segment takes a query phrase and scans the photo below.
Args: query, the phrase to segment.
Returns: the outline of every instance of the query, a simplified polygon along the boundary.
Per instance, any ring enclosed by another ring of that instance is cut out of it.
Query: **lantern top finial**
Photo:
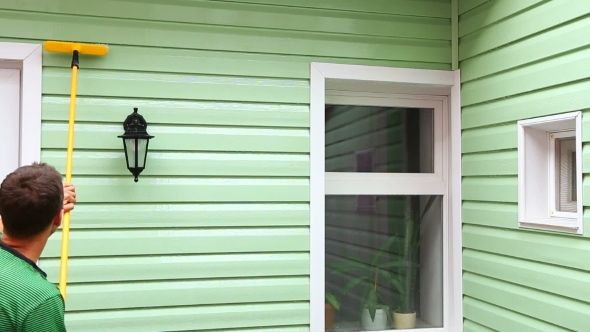
[[[134,107],[133,113],[127,116],[123,123],[123,127],[125,131],[123,135],[119,136],[121,138],[147,138],[149,139],[154,137],[147,133],[147,123],[143,116],[138,113],[138,108]]]
[[[138,114],[138,109],[139,108],[135,107],[133,113],[127,116],[123,124],[124,129],[126,133],[147,134],[147,123],[142,115]]]

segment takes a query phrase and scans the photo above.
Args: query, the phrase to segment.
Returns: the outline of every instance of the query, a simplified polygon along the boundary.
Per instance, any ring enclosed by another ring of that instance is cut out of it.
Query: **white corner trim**
[[[325,211],[325,133],[323,129],[325,125],[325,78],[312,62],[310,76],[310,300],[310,317],[311,331],[325,331],[324,324],[325,302],[316,300],[320,295],[325,298],[325,251],[324,247],[325,237],[324,219]]]
[[[460,69],[452,71],[454,81],[452,86],[449,100],[450,106],[450,133],[451,147],[449,165],[451,167],[450,184],[450,203],[451,209],[449,218],[452,222],[449,231],[450,236],[449,241],[449,250],[451,258],[449,289],[452,304],[450,307],[450,312],[449,331],[463,331],[463,290],[462,243],[462,194],[461,179],[462,175],[461,124],[461,90]]]
[[[41,120],[42,86],[42,44],[0,42],[0,61],[10,61],[19,64],[22,72],[21,87],[21,110],[20,133],[20,156],[19,165],[25,165],[40,160],[41,156]]]
[[[445,300],[445,328],[432,330],[450,332],[463,331],[462,247],[461,182],[461,126],[460,71],[427,70],[324,63],[312,62],[310,66],[310,331],[324,331],[325,293],[325,228],[324,224],[325,210],[326,179],[325,170],[325,109],[327,81],[342,80],[384,83],[408,87],[404,93],[409,97],[408,91],[431,91],[433,86],[446,87],[450,117],[449,121],[451,144],[448,160],[451,168],[448,191],[452,193],[449,214],[450,220],[448,232],[448,273],[445,277],[447,300]],[[432,96],[422,94],[421,99],[428,99]]]

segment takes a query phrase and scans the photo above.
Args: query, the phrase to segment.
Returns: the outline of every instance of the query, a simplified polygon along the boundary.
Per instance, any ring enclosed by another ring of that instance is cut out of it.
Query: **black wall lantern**
[[[125,133],[117,137],[122,138],[125,152],[127,167],[134,177],[134,181],[138,183],[138,177],[145,167],[149,141],[153,137],[147,133],[147,123],[143,117],[138,112],[138,108],[134,108],[134,112],[132,114],[128,115],[123,124]]]

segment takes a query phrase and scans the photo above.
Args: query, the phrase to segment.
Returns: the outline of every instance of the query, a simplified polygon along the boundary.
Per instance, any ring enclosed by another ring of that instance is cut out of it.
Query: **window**
[[[384,331],[403,328],[432,329],[442,328],[444,324],[444,278],[445,260],[443,255],[447,217],[446,198],[448,194],[444,184],[448,178],[443,173],[447,134],[443,119],[447,115],[442,100],[409,100],[385,95],[366,97],[349,92],[333,93],[326,95],[325,118],[325,242],[325,290],[329,297],[338,300],[339,309],[334,315],[333,330],[346,332],[368,330]]]
[[[519,223],[521,227],[564,232],[583,234],[581,148],[581,112],[574,112],[551,116],[518,121],[519,131],[518,149],[519,153]]]
[[[394,331],[405,326],[413,326],[415,332],[458,332],[463,330],[462,290],[461,194],[460,72],[320,63],[311,63],[310,76],[310,331],[359,331],[363,329],[378,331]]]

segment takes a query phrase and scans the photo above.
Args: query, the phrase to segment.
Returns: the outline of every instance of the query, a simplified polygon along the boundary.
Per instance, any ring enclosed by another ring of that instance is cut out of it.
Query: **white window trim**
[[[26,165],[40,160],[41,156],[41,119],[42,97],[42,44],[0,42],[0,67],[13,68],[17,68],[21,70],[21,95],[20,140],[19,165]]]
[[[369,174],[374,171],[375,167],[375,148],[370,148],[368,149],[360,150],[355,152],[354,167],[354,171],[358,173],[358,162],[359,156],[364,155],[369,155],[371,159],[370,171]],[[366,212],[370,209],[371,212],[376,212],[377,206],[377,195],[370,195],[371,199],[371,206],[363,206],[360,204],[360,200],[363,195],[357,195],[356,202],[356,212]]]
[[[352,81],[390,83],[395,93],[403,93],[403,98],[414,99],[436,99],[447,95],[450,117],[449,128],[451,144],[448,156],[449,170],[443,170],[449,174],[448,188],[450,204],[447,240],[448,246],[448,268],[445,277],[444,329],[413,329],[417,332],[424,331],[433,331],[458,332],[463,330],[462,282],[461,185],[461,140],[460,71],[445,71],[335,64],[321,63],[311,63],[310,84],[310,250],[310,331],[324,331],[325,293],[325,202],[326,189],[325,160],[325,123],[326,81]],[[358,176],[371,176],[374,174],[358,174]],[[437,174],[415,174],[435,176]]]
[[[583,209],[583,190],[582,181],[583,177],[582,162],[583,158],[582,149],[582,112],[577,111],[518,121],[518,213],[519,227],[524,228],[558,232],[582,235],[584,230]],[[575,131],[576,149],[577,213],[561,213],[552,216],[551,211],[554,204],[554,183],[550,183],[554,172],[551,161],[552,156],[550,133],[564,132],[565,131]],[[527,128],[539,129],[539,135],[545,135],[545,150],[540,153],[534,149],[527,150]],[[576,123],[572,126],[563,126],[567,121]],[[542,165],[546,162],[546,166],[532,168],[531,165]]]

